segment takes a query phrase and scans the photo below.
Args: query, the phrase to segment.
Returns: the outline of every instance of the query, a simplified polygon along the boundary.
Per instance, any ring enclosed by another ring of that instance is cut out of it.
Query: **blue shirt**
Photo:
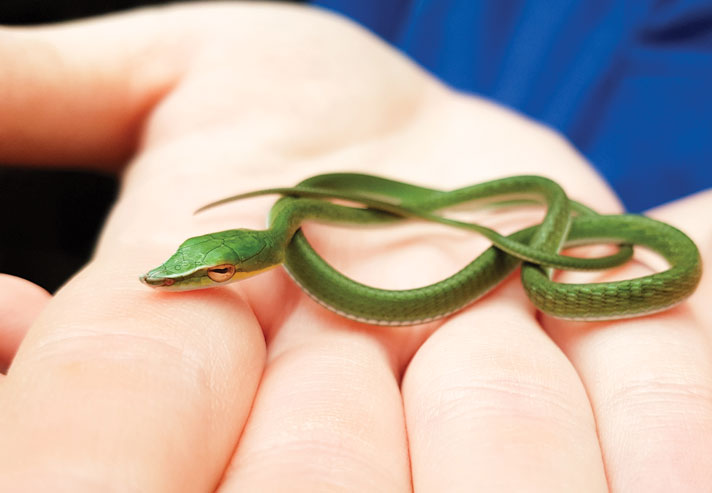
[[[712,2],[708,0],[506,0],[318,0],[311,2],[343,13],[368,27],[455,88],[488,97],[524,113],[561,131],[580,149],[616,190],[630,211],[641,210],[712,186]]]

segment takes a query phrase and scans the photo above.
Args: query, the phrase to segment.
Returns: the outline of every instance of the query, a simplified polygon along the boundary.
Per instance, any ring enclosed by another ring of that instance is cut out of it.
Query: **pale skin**
[[[685,304],[659,315],[618,322],[575,324],[538,316],[523,294],[516,277],[467,310],[440,323],[419,327],[377,328],[350,322],[324,310],[302,294],[280,268],[226,288],[186,293],[155,293],[139,283],[137,276],[166,259],[186,237],[224,229],[263,226],[270,199],[236,203],[195,216],[191,213],[205,203],[246,190],[294,184],[304,177],[330,171],[361,171],[446,188],[514,174],[545,174],[562,184],[571,196],[603,212],[619,212],[620,203],[580,155],[556,133],[485,101],[452,93],[382,43],[345,20],[313,10],[269,5],[202,5],[142,12],[49,28],[0,30],[0,87],[9,89],[0,100],[0,161],[52,165],[74,163],[123,173],[121,196],[105,226],[92,261],[53,297],[25,280],[0,276],[0,368],[11,367],[0,381],[0,482],[7,491],[144,491],[425,491],[707,491],[712,489],[712,276],[705,272],[698,292]],[[468,262],[485,243],[466,233],[424,225],[366,231],[309,226],[306,232],[325,257],[353,277],[378,286],[403,288],[438,280]],[[712,191],[654,210],[652,215],[684,229],[699,245],[705,263],[712,266],[712,227],[704,211],[712,210]],[[525,226],[531,212],[484,219],[503,230]],[[593,279],[639,275],[649,268],[643,262]]]

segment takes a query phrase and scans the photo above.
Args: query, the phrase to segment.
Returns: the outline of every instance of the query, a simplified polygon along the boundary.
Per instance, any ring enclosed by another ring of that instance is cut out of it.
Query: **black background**
[[[88,260],[101,225],[117,193],[117,177],[81,171],[18,167],[12,163],[0,164],[0,272],[16,275],[30,280],[53,292]],[[153,5],[176,2],[125,0],[0,0],[0,24],[13,25],[35,24],[59,21],[124,10],[143,5]]]

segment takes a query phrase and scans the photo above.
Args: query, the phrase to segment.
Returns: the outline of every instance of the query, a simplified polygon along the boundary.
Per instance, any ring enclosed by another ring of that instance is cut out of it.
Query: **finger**
[[[708,453],[712,444],[712,356],[709,334],[704,332],[705,317],[695,315],[704,311],[709,321],[709,299],[703,300],[697,292],[691,301],[664,313],[647,317],[616,322],[589,324],[574,324],[545,318],[545,324],[550,334],[572,361],[584,382],[594,410],[610,484],[613,491],[704,491],[712,488],[712,459]],[[697,213],[689,213],[712,205],[708,195],[705,207],[688,210],[684,202],[655,213],[674,223],[679,223],[709,242],[710,230]],[[647,274],[652,271],[642,264],[621,274],[627,277]],[[704,273],[701,290],[709,289],[710,276]],[[700,246],[709,254],[709,244]],[[611,275],[602,275],[600,279],[608,279]]]
[[[302,294],[297,294],[300,300],[286,325],[279,330],[270,344],[267,367],[248,423],[220,491],[224,493],[243,491],[338,491],[410,492],[410,473],[401,401],[394,364],[380,340],[369,330],[359,329],[357,324],[345,324],[338,316],[325,314],[323,309]]]
[[[52,296],[39,286],[29,281],[10,275],[0,274],[0,373],[4,373],[11,363],[16,351],[30,326]]]
[[[0,162],[57,164],[89,164],[97,166],[120,162],[128,157],[136,146],[143,117],[180,76],[182,58],[173,57],[161,40],[170,23],[157,22],[155,11],[147,11],[140,15],[107,17],[102,19],[45,27],[23,28],[0,28],[0,57],[2,64],[0,79],[3,95],[0,99]]]
[[[418,491],[606,491],[605,475],[596,436],[596,427],[584,389],[571,365],[536,324],[531,308],[516,282],[511,282],[440,328],[422,347],[412,362],[403,382],[403,393],[411,453],[414,489]]]
[[[138,271],[134,261],[99,256],[88,268],[56,294],[28,334],[5,379],[0,396],[0,481],[10,492],[42,489],[41,485],[51,484],[57,490],[76,491],[112,489],[124,491],[208,491],[218,482],[249,411],[263,365],[264,349],[262,335],[249,309],[234,292],[193,293],[182,296],[161,296],[140,286],[133,273]],[[135,259],[142,254],[136,249]]]

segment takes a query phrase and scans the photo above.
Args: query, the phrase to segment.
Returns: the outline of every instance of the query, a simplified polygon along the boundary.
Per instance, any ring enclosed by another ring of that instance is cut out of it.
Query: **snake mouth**
[[[148,286],[156,288],[159,287],[167,287],[172,286],[175,282],[175,280],[171,278],[159,277],[160,278],[151,277],[147,274],[139,276],[139,280],[144,284]]]

